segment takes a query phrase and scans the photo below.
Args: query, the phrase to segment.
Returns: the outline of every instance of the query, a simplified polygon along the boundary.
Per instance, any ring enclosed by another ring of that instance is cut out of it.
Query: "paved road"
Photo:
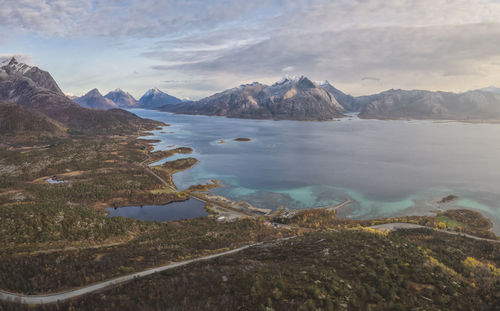
[[[326,210],[329,211],[334,211],[344,206],[355,202],[349,198],[347,199],[343,202],[337,205],[331,207],[327,207]]]
[[[0,290],[0,300],[20,303],[25,304],[32,304],[36,305],[53,303],[70,299],[109,287],[124,283],[134,279],[144,277],[159,272],[171,269],[190,264],[194,262],[203,261],[239,252],[246,249],[264,243],[256,243],[231,250],[215,254],[197,258],[180,262],[177,262],[135,273],[105,281],[88,286],[79,289],[45,295],[27,295],[12,293]]]
[[[385,224],[371,226],[371,228],[392,231],[400,229],[410,229],[423,228],[430,229],[441,232],[454,235],[467,237],[472,239],[486,241],[496,243],[500,243],[500,240],[495,240],[484,238],[478,237],[471,235],[459,232],[442,230],[431,227],[416,224],[406,223],[387,223]]]
[[[229,214],[233,215],[236,219],[243,217],[247,217],[248,215],[231,210],[224,207],[214,202],[206,200],[190,194],[189,196],[194,199],[206,204],[210,204],[215,206]],[[170,189],[175,192],[179,191],[174,187],[173,187],[157,174],[152,170],[146,162],[148,162],[151,158],[150,154],[148,153],[146,159],[140,163],[146,170],[148,172],[158,179],[161,182]]]

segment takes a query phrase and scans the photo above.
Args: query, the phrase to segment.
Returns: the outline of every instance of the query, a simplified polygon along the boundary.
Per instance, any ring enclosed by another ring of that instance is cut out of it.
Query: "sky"
[[[459,92],[493,85],[500,86],[500,0],[295,0],[104,0],[2,0],[0,7],[0,57],[18,56],[22,60],[50,72],[65,93],[81,95],[96,87],[104,94],[119,87],[139,98],[148,88],[156,87],[179,98],[196,99],[242,84],[256,81],[271,84],[286,75],[304,75],[313,80],[327,80],[342,91],[355,95],[371,94],[393,88],[439,90]]]

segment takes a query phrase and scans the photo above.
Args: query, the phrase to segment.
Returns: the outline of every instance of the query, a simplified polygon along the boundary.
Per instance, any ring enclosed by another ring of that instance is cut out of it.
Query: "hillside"
[[[0,143],[21,143],[33,137],[36,137],[40,139],[47,138],[62,137],[66,136],[65,129],[58,123],[42,114],[22,107],[16,104],[0,102]]]
[[[225,116],[233,118],[241,118],[287,120],[320,121],[330,120],[343,116],[344,109],[337,101],[334,96],[306,77],[294,78],[285,78],[270,86],[264,85],[257,82],[239,86],[197,101],[163,106],[161,110],[177,113]]]

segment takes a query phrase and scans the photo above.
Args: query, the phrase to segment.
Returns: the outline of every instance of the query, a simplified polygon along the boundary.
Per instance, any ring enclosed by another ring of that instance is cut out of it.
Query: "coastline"
[[[190,185],[187,190],[179,191],[173,180],[173,174],[190,169],[200,162],[198,159],[192,157],[179,159],[172,161],[168,161],[169,158],[177,154],[189,154],[193,152],[193,149],[189,147],[180,147],[173,149],[151,151],[155,148],[154,144],[163,141],[154,139],[149,140],[139,136],[137,139],[149,142],[148,153],[148,158],[141,163],[146,169],[150,171],[173,191],[179,193],[185,193],[187,198],[179,201],[186,201],[189,197],[205,203],[205,210],[219,221],[233,221],[245,217],[252,217],[265,216],[270,214],[272,210],[256,208],[247,202],[239,201],[234,201],[226,197],[218,195],[214,195],[209,192],[213,189],[224,186],[218,181],[213,179],[211,184],[198,185]],[[232,141],[239,142],[247,142],[253,140],[249,138],[237,138]],[[185,165],[175,166],[175,162],[190,162]],[[168,160],[159,165],[151,166],[151,164],[165,160]],[[155,135],[149,132],[147,136]],[[155,155],[153,159],[151,153]],[[163,178],[167,178],[166,182]],[[166,204],[173,203],[174,201]]]
[[[194,120],[202,122],[211,123],[212,121],[212,117],[204,116],[200,116],[200,118],[190,119],[192,118],[179,117],[181,124],[180,128],[181,128],[183,132],[188,132],[190,136],[189,130],[193,133],[193,129],[188,127],[187,128],[185,124],[187,119],[188,120],[190,121]],[[257,139],[254,146],[254,144],[253,143],[249,149],[247,148],[241,149],[247,151],[246,150],[257,148],[261,148],[260,144],[261,144],[265,141],[258,136],[257,135]],[[182,140],[178,139],[181,137],[175,137],[177,138],[173,140],[178,144],[182,144],[184,142],[189,142],[189,136],[185,137],[184,136]],[[176,114],[166,113],[172,116],[166,118],[163,119],[168,121],[169,122],[173,121],[175,124],[177,119],[177,117],[173,117],[173,115],[177,115]],[[249,132],[242,132],[240,133],[236,133],[238,134],[233,136],[233,137],[237,137],[241,135],[241,137],[252,137],[253,139],[253,136],[246,134]],[[227,118],[215,117],[213,122],[215,122],[215,120],[219,120],[218,122],[227,123],[226,121],[221,121],[221,120],[225,120]],[[496,217],[495,219],[493,215],[493,218],[491,218],[494,223],[494,230],[498,227],[497,224]],[[210,140],[211,143],[216,142],[218,138],[217,137],[213,138],[213,135]],[[215,193],[224,195],[224,193],[228,193],[224,190],[222,191],[215,191]],[[230,150],[236,150],[240,149],[240,148],[235,145],[233,145]],[[231,136],[223,134],[222,135],[216,134],[215,133],[216,136],[221,137],[231,137]],[[244,122],[242,126],[252,125],[253,123]],[[262,207],[266,207],[266,205],[264,204],[257,204],[258,203],[257,201],[256,206]],[[368,219],[366,218],[373,219],[377,217],[378,216],[373,216],[369,217],[363,217],[363,219]],[[257,126],[259,124],[264,124],[267,128],[267,126],[265,122],[256,122]],[[150,112],[149,114],[148,112],[149,117],[153,116],[156,114],[154,112]],[[398,217],[397,210],[391,215],[394,215],[394,217]],[[234,201],[234,199],[238,200],[238,196],[231,196],[231,197]],[[394,208],[391,207],[384,209],[388,212],[392,209]],[[463,207],[460,203],[460,208],[464,207],[469,209],[468,205],[464,206]],[[418,213],[421,215],[426,215],[426,212],[422,213]],[[383,202],[373,202],[383,204],[385,203],[385,201]],[[234,122],[230,122],[227,124],[235,124]],[[193,173],[187,173],[186,176],[188,176]],[[473,199],[476,197],[472,196],[469,198]],[[161,114],[158,114],[158,117],[161,118]],[[198,145],[195,144],[195,148],[198,148]],[[429,122],[424,122],[427,124],[432,124]],[[254,188],[249,187],[249,191],[250,190]],[[430,120],[421,120],[424,121],[432,121]],[[165,136],[165,140],[169,138]],[[200,171],[196,168],[196,172]],[[249,200],[251,201],[246,201],[253,203],[253,201]],[[246,188],[241,190],[246,191]],[[215,144],[213,144],[213,146],[218,146]],[[473,210],[479,210],[474,208],[473,208]],[[225,151],[222,149],[223,150],[218,152],[220,152]],[[221,180],[225,180],[222,177]],[[241,199],[245,200],[245,197]],[[389,201],[390,204],[393,201]],[[348,116],[351,117],[356,117],[354,116]],[[217,178],[216,174],[214,177]],[[403,123],[407,123],[405,122],[400,122]],[[330,126],[327,127],[330,128]],[[161,136],[163,135],[158,135]],[[274,210],[274,205],[273,208]]]

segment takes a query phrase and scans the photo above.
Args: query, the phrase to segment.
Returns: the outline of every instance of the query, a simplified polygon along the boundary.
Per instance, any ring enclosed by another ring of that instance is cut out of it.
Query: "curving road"
[[[62,292],[44,295],[28,295],[18,294],[0,290],[0,300],[25,304],[37,305],[53,303],[70,299],[77,297],[106,288],[124,283],[134,279],[144,277],[156,273],[190,264],[196,262],[207,260],[235,253],[242,251],[251,247],[264,244],[263,242],[259,242],[223,252],[175,263],[153,268],[105,281],[81,288]],[[375,229],[392,231],[402,229],[406,229],[425,228],[454,235],[463,236],[473,239],[497,243],[500,243],[500,240],[493,240],[456,232],[441,230],[430,227],[408,223],[387,223],[370,227]],[[292,237],[283,238],[273,241],[273,242],[291,239],[297,236],[290,236]]]
[[[226,213],[230,214],[236,218],[234,219],[250,216],[236,211],[229,209],[228,209],[216,203],[217,202],[208,201],[202,198],[200,198],[190,193],[189,196],[191,198],[199,201],[206,204],[211,204],[221,209]],[[151,174],[155,177],[168,188],[175,192],[179,191],[164,180],[164,179],[154,172],[146,162],[147,162],[151,159],[151,155],[147,152],[147,158],[139,164],[144,167],[147,172]]]
[[[44,295],[26,295],[13,293],[0,290],[0,300],[25,304],[37,305],[53,303],[70,299],[109,287],[124,283],[134,279],[144,277],[159,272],[171,269],[190,264],[195,262],[207,260],[231,254],[236,253],[251,247],[263,244],[264,243],[260,242],[231,250],[215,254],[175,263],[170,264],[134,273],[124,276],[101,282],[78,289],[62,292]]]
[[[473,239],[478,240],[486,241],[496,243],[500,243],[500,240],[495,240],[484,238],[479,237],[459,232],[442,230],[431,227],[416,224],[408,223],[388,223],[372,226],[370,227],[375,229],[393,231],[401,229],[409,229],[424,228],[433,230],[453,235],[461,236]]]

